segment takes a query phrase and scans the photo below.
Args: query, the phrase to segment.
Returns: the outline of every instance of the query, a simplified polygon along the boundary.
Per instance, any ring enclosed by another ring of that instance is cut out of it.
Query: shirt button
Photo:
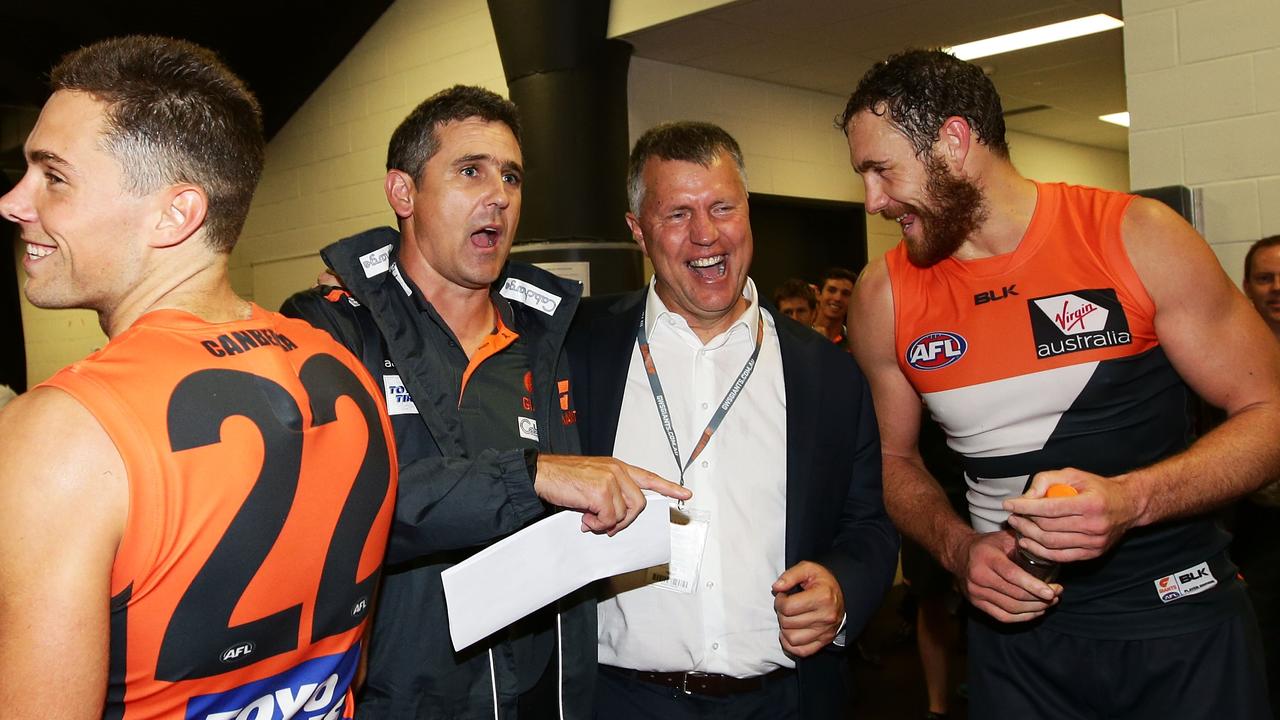
[[[706,587],[710,589],[710,588],[714,588],[715,584],[714,581],[709,581],[706,583]]]
[[[712,645],[712,649],[714,650],[718,650],[719,648],[719,644],[717,643],[713,643]]]
[[[701,467],[706,468],[707,468],[709,464],[707,460],[706,462],[705,460],[701,462]]]
[[[705,402],[701,403],[701,408],[704,409],[704,410],[708,408],[709,404]]]

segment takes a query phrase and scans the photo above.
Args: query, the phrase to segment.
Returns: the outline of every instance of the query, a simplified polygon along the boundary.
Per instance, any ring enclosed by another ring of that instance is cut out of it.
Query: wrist
[[[537,477],[538,463],[540,455],[540,451],[536,448],[526,448],[523,452],[526,468],[531,485],[536,485]]]

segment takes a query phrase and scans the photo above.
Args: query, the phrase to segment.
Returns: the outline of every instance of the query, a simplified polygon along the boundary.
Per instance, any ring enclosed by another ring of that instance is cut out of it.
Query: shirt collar
[[[719,346],[732,334],[740,329],[744,329],[753,342],[762,316],[756,287],[753,280],[748,276],[742,295],[750,302],[747,307],[729,328],[706,344],[707,347]],[[692,334],[687,322],[683,317],[667,308],[656,292],[656,277],[651,280],[646,294],[645,309],[645,332],[648,337],[652,337],[659,322]]]

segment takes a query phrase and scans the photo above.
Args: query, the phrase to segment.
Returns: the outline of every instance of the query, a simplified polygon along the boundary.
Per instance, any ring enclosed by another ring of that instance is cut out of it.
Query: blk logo
[[[990,290],[981,292],[974,295],[974,305],[977,306],[1005,299],[1011,296],[1015,296],[1020,294],[1016,291],[1016,283],[1011,285],[1002,287],[1000,291]]]

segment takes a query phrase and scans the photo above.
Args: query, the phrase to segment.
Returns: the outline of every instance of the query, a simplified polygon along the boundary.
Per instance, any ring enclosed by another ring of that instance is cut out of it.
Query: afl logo
[[[353,617],[357,617],[363,613],[364,613],[368,606],[368,602],[366,597],[361,597],[353,606],[350,614]]]
[[[924,371],[941,369],[958,361],[967,350],[967,341],[958,334],[944,331],[938,331],[925,334],[916,339],[909,347],[906,354],[907,363],[913,368]]]
[[[252,654],[255,648],[255,644],[251,640],[231,646],[224,651],[219,655],[221,662],[228,664],[234,663],[242,660]]]

